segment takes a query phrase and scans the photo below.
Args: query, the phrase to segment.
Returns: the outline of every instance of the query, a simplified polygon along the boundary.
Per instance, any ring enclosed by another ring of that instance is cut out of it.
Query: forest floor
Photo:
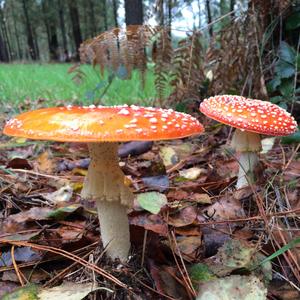
[[[28,287],[17,291],[18,295],[40,295],[76,300],[82,299],[93,290],[88,299],[194,299],[201,289],[209,289],[204,283],[213,278],[233,278],[238,288],[228,288],[229,298],[225,297],[226,290],[221,285],[212,287],[223,294],[222,299],[242,299],[249,290],[264,289],[263,284],[268,288],[268,299],[299,300],[300,271],[300,243],[293,243],[299,235],[300,189],[300,176],[299,145],[283,145],[276,139],[267,139],[256,175],[257,184],[236,191],[235,186],[238,164],[228,145],[231,132],[227,126],[217,126],[196,112],[196,115],[206,127],[206,133],[198,137],[166,142],[157,142],[137,155],[133,151],[130,143],[119,147],[122,151],[121,166],[136,197],[135,205],[129,214],[132,248],[130,259],[125,263],[109,261],[105,256],[99,237],[98,221],[94,208],[85,206],[80,197],[83,179],[87,172],[88,152],[85,144],[34,142],[1,136],[0,171],[0,204],[1,222],[0,239],[1,249],[0,272],[0,298],[6,292],[11,293],[20,286]],[[5,295],[3,299],[14,299]],[[8,117],[2,114],[2,121]]]
[[[15,110],[23,110],[26,103],[33,108],[40,102],[43,101],[44,106],[73,104],[88,105],[97,103],[106,105],[129,104],[149,104],[155,98],[154,77],[152,72],[148,70],[145,80],[145,85],[142,89],[141,77],[140,73],[134,71],[131,80],[122,80],[126,74],[123,74],[122,70],[113,78],[109,77],[106,72],[102,78],[99,73],[98,66],[94,68],[88,65],[80,66],[80,69],[75,68],[73,64],[19,64],[0,64],[0,102],[3,104],[10,103]],[[57,102],[61,99],[61,103]],[[148,99],[147,101],[142,99]]]

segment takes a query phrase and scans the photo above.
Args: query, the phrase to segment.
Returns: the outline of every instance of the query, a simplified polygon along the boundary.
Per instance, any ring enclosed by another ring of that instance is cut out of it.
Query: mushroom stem
[[[247,186],[254,181],[254,177],[253,172],[259,160],[257,154],[262,148],[260,135],[256,133],[236,129],[233,136],[231,144],[232,148],[236,151],[241,153],[238,161],[239,163],[239,169],[238,178],[236,186],[237,189]]]
[[[114,259],[118,257],[122,261],[127,259],[130,247],[129,228],[127,213],[127,207],[132,206],[133,199],[133,195],[129,188],[124,185],[124,175],[119,166],[118,159],[118,143],[106,143],[92,143],[88,144],[91,160],[88,171],[81,194],[84,199],[96,201],[100,225],[101,238],[104,247],[107,247],[107,255]]]

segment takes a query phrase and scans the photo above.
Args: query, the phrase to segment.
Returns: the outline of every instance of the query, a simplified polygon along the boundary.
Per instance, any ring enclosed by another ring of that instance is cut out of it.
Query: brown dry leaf
[[[271,293],[277,298],[283,300],[299,300],[300,298],[300,292],[298,291],[288,283],[286,282],[280,282],[276,281],[278,282],[271,282],[270,286],[268,288]]]
[[[14,158],[8,162],[7,166],[8,168],[17,169],[22,169],[31,170],[32,168],[31,164],[29,163],[27,159],[16,157],[18,158]]]
[[[50,208],[44,207],[34,207],[29,210],[21,212],[17,214],[9,215],[11,216],[7,217],[3,223],[1,232],[7,233],[11,232],[15,232],[23,230],[26,228],[26,222],[45,220],[49,219],[48,214],[52,211]]]
[[[19,285],[13,282],[8,281],[4,282],[1,281],[0,284],[0,299],[2,299],[2,298],[6,293],[10,293],[19,287]]]
[[[148,230],[150,230],[164,236],[167,236],[168,232],[168,226],[161,217],[160,215],[156,215],[144,213],[143,214],[139,214],[134,216],[129,216],[130,224],[143,227],[144,228]]]
[[[179,189],[173,189],[175,190],[170,190],[167,195],[167,198],[171,200],[179,200],[188,199],[189,197],[189,193],[183,190]]]
[[[201,234],[202,234],[199,226],[189,226],[185,227],[179,227],[175,228],[175,233],[179,235],[188,236],[201,236]]]
[[[68,243],[71,241],[79,240],[81,239],[84,232],[84,229],[78,228],[74,226],[60,226],[56,231],[62,238],[63,242],[67,242]],[[74,222],[74,224],[76,224],[80,222],[75,222]],[[81,222],[80,223],[84,223],[85,225],[85,222]],[[83,224],[79,224],[81,225]]]
[[[55,172],[56,166],[56,165],[53,160],[51,152],[48,150],[38,156],[36,160],[35,167],[38,172],[48,174],[52,174]]]
[[[252,194],[253,196],[253,190],[255,187],[256,186],[249,187],[251,186],[247,186],[242,188],[241,188],[237,190],[233,193],[233,197],[238,200],[240,200],[250,197]]]
[[[188,261],[193,261],[198,257],[199,253],[199,249],[202,243],[201,240],[201,236],[187,236],[189,237],[182,236],[178,236],[177,238],[176,236],[177,243],[177,247],[174,247],[175,253],[179,254],[179,251],[183,257]]]
[[[300,179],[299,181],[300,175],[300,161],[292,161],[288,166],[288,167],[284,172],[284,180],[288,182],[289,181],[293,181],[297,180],[297,186],[300,186]]]
[[[194,206],[189,206],[182,209],[180,209],[179,213],[173,214],[174,215],[169,215],[167,220],[168,224],[173,226],[176,227],[181,227],[193,224],[196,219],[197,215],[197,208]]]
[[[227,161],[220,160],[216,161],[216,170],[218,175],[223,178],[232,178],[236,176],[237,176],[239,167],[238,163],[236,159],[225,160]]]
[[[50,274],[40,269],[34,269],[30,267],[31,268],[22,268],[22,272],[25,276],[26,278],[30,278],[30,282],[33,283],[39,283],[46,280],[50,277]],[[11,271],[7,271],[3,272],[2,280],[5,281],[15,282],[19,283],[19,280],[14,270],[9,270]]]
[[[156,287],[159,292],[166,294],[176,299],[189,299],[189,298],[183,286],[179,284],[178,285],[178,280],[176,280],[176,269],[172,267],[162,266],[157,266],[152,263],[151,262],[150,268],[150,272],[153,279]]]
[[[189,198],[189,200],[192,200],[198,203],[203,204],[211,204],[212,202],[212,201],[209,195],[208,194],[200,193],[196,193],[192,194]]]
[[[221,199],[217,201],[213,204],[206,208],[202,210],[202,213],[211,218],[214,220],[225,220],[245,217],[245,213],[243,209],[240,201],[228,195],[224,195]]]

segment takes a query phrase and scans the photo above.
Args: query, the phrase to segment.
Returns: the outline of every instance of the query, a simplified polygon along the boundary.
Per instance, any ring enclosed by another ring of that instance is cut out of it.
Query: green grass
[[[108,83],[107,76],[102,79],[97,68],[93,69],[90,65],[82,66],[81,69],[85,75],[81,84],[75,83],[72,79],[74,74],[68,74],[68,70],[71,64],[0,64],[0,102],[3,107],[8,106],[17,106],[28,99],[34,109],[36,101],[41,98],[47,99],[42,105],[47,106],[56,105],[61,99],[65,105],[69,104],[88,105],[98,102],[101,95],[103,96],[101,99],[103,105],[133,104],[150,105],[155,97],[154,78],[152,71],[147,73],[146,80],[146,84],[144,90],[141,85],[140,73],[134,72],[131,80],[125,80],[115,77],[107,90],[106,89]]]

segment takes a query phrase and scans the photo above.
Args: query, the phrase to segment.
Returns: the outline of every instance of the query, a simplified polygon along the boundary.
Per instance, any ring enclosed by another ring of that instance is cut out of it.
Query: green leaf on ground
[[[55,210],[50,212],[47,216],[47,217],[56,219],[57,220],[62,220],[69,215],[73,213],[77,210],[82,207],[80,204],[73,204],[68,206],[62,207],[61,207]]]
[[[148,192],[146,193],[142,193],[137,195],[137,200],[140,206],[144,209],[154,214],[155,214],[159,213],[160,209],[167,204],[167,197],[163,194],[156,192]]]
[[[36,300],[40,299],[38,296],[37,292],[38,290],[36,286],[34,285],[30,285],[23,287],[16,290],[8,294],[5,295],[0,299],[5,300]]]
[[[194,285],[199,284],[202,282],[210,280],[216,278],[216,277],[210,270],[208,266],[202,263],[198,263],[194,265],[188,270],[188,272],[192,281]]]

